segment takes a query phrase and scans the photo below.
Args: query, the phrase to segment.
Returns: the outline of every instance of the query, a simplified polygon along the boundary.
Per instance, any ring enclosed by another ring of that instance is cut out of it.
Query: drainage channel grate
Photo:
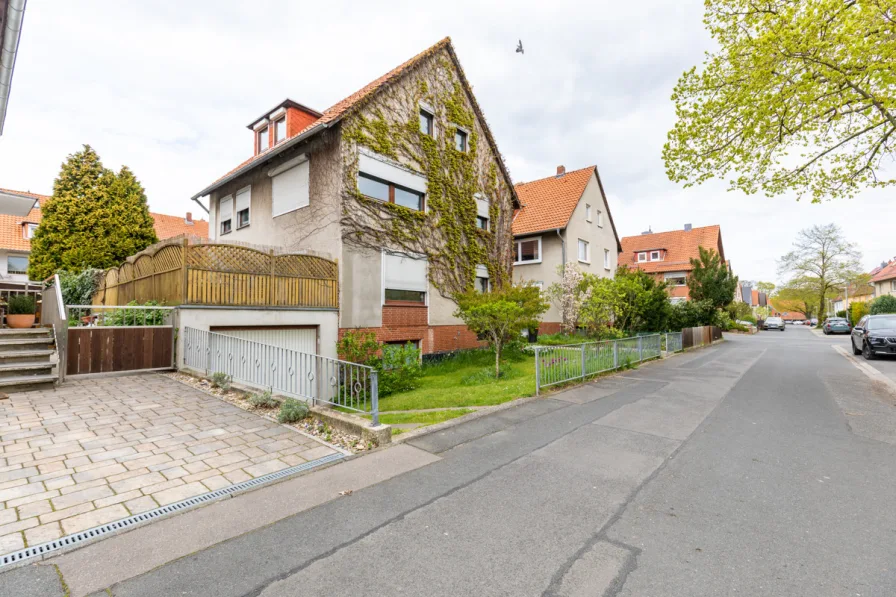
[[[277,480],[344,458],[343,454],[335,453],[321,458],[210,492],[196,496],[123,519],[8,554],[0,556],[0,569],[9,565],[83,543],[119,530],[128,528],[147,521],[160,518],[180,511]]]

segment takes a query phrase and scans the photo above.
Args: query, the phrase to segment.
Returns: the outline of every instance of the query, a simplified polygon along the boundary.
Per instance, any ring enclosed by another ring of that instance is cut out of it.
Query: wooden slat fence
[[[173,326],[138,327],[75,327],[67,329],[66,374],[71,375],[115,372],[136,370],[173,368]]]
[[[130,259],[121,266],[107,271],[92,302],[96,305],[125,305],[133,300],[141,304],[153,300],[169,305],[185,305],[270,306],[338,308],[338,270],[336,262],[318,256],[298,254],[277,254],[243,246],[226,244],[190,244],[185,241],[178,245],[167,244],[154,251],[150,250]]]

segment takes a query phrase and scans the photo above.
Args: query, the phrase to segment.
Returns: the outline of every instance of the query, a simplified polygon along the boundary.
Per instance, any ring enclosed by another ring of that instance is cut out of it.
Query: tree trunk
[[[495,353],[496,357],[495,364],[495,376],[497,380],[500,375],[500,361],[502,348],[502,344],[499,339],[495,344]]]

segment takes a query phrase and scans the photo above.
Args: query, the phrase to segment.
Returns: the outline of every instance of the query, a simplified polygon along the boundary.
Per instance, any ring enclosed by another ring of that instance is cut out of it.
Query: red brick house
[[[658,280],[668,282],[669,288],[670,300],[674,302],[690,299],[687,280],[693,268],[690,263],[690,259],[699,257],[699,247],[715,250],[727,264],[719,225],[694,228],[687,224],[684,229],[666,232],[646,232],[636,236],[621,238],[622,250],[619,255],[618,265],[638,269],[655,275]]]

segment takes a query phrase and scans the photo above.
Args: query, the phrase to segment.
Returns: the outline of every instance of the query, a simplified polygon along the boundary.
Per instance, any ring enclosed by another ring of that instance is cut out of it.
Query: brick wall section
[[[552,334],[557,334],[561,332],[561,324],[558,322],[541,322],[539,326],[539,334],[549,335]]]
[[[312,123],[316,121],[319,117],[314,115],[293,107],[289,107],[287,110],[287,138],[293,137],[306,128]]]
[[[385,305],[383,309],[383,326],[378,328],[362,328],[355,330],[362,332],[373,332],[378,342],[421,341],[423,355],[424,354],[482,347],[485,343],[480,343],[473,332],[462,325],[428,326],[428,306]],[[338,333],[340,338],[352,328],[341,328]]]

